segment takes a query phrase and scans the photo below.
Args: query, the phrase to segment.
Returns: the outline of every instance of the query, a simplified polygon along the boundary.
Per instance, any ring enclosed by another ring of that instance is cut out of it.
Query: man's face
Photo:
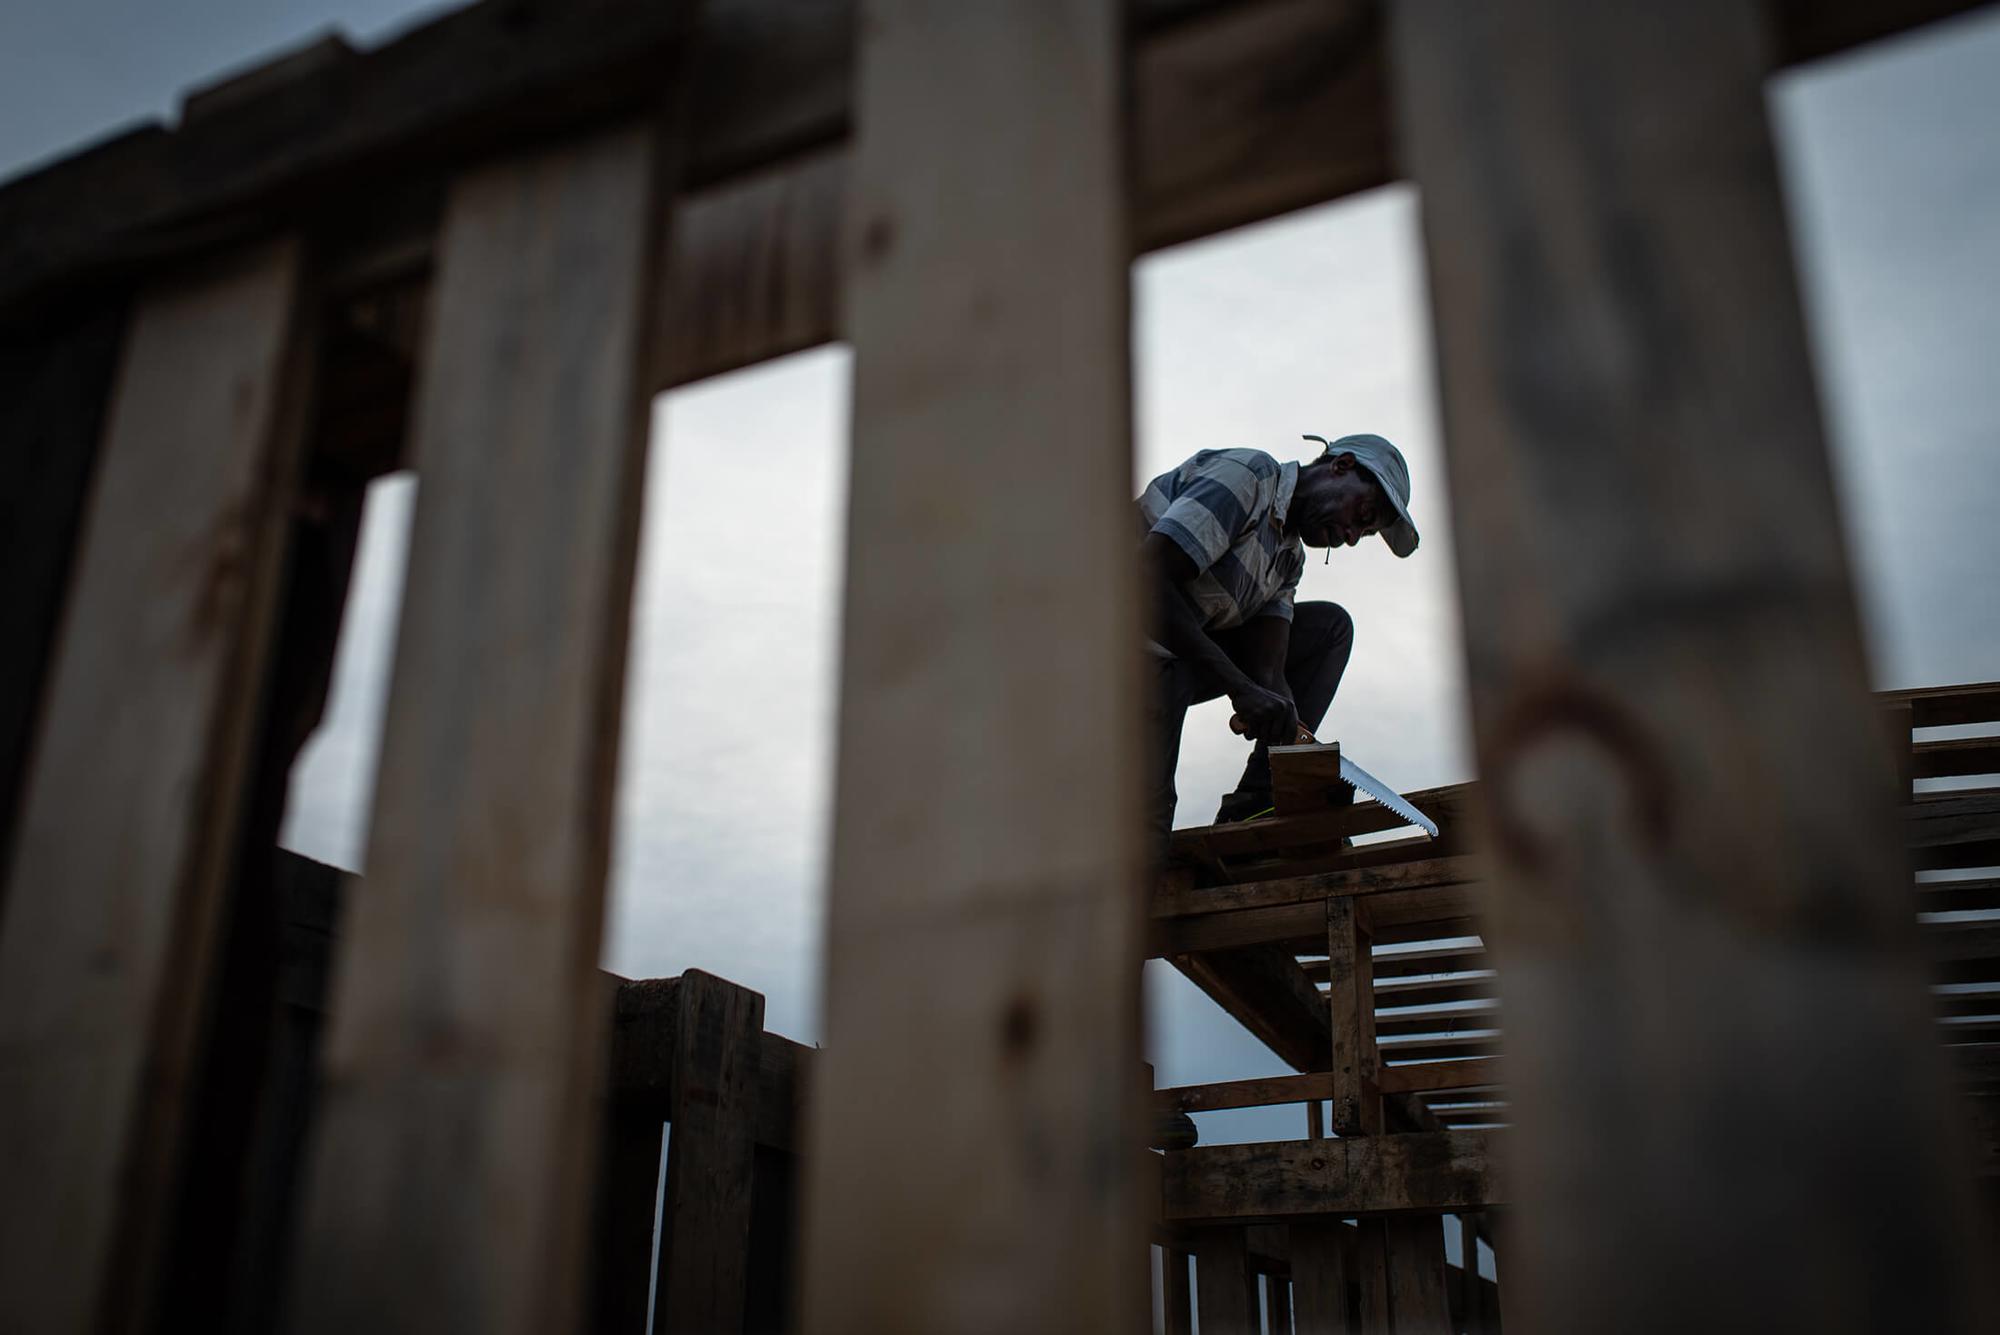
[[[1338,455],[1323,466],[1325,476],[1318,485],[1303,490],[1303,511],[1297,518],[1296,530],[1304,544],[1315,547],[1351,546],[1370,535],[1380,532],[1394,518],[1394,510],[1373,475],[1357,465],[1351,455]]]

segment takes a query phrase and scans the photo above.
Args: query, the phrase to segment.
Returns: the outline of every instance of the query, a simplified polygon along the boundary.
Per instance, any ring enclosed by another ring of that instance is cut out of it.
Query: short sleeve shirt
[[[1292,619],[1295,594],[1305,564],[1303,542],[1283,532],[1300,466],[1248,448],[1201,451],[1178,468],[1154,478],[1137,501],[1146,532],[1167,536],[1191,559],[1198,573],[1185,587],[1209,631],[1229,629],[1261,616]]]

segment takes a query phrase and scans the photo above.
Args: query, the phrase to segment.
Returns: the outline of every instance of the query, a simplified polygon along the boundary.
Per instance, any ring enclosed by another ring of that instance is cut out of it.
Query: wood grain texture
[[[1725,0],[1658,6],[1543,0],[1496,6],[1450,0],[1400,0],[1394,42],[1405,159],[1423,195],[1477,752],[1496,857],[1494,948],[1504,955],[1521,1226],[1508,1255],[1509,1320],[1534,1330],[1682,1331],[1708,1323],[1720,1304],[1744,1327],[1975,1329],[1969,1214],[1936,1045],[1928,1032],[1880,730],[1870,702],[1763,99],[1773,61],[1753,8]],[[1869,1072],[1807,1121],[1790,1114],[1830,1069]],[[1728,488],[1688,485],[1720,440],[1731,441]],[[1872,1162],[1865,1209],[1843,1180],[1861,1158]]]
[[[199,1025],[242,804],[290,499],[297,475],[305,392],[298,247],[286,242],[154,285],[136,301],[119,366],[16,837],[0,934],[0,1146],[0,1328],[25,1331],[121,1330],[139,1318],[160,1265]]]
[[[1396,1335],[1453,1335],[1445,1284],[1445,1258],[1442,1225],[1439,1217],[1422,1215],[1389,1219],[1383,1222],[1387,1248],[1391,1319]]]
[[[803,1310],[806,1331],[1094,1331],[1134,1329],[1144,1316],[1139,1199],[1132,1149],[1141,1143],[1138,1032],[1139,601],[1130,542],[1129,348],[1119,18],[1116,0],[966,6],[953,0],[880,0],[863,18],[848,244],[848,313],[856,360],[847,591],[829,915],[828,1044],[815,1078]]]
[[[764,996],[693,969],[682,976],[677,1016],[676,1077],[670,1112],[672,1126],[662,1216],[661,1268],[654,1328],[666,1334],[740,1330],[744,1319],[754,1166],[753,1148]]]
[[[1352,1251],[1351,1269],[1355,1296],[1355,1330],[1358,1335],[1392,1335],[1387,1245],[1387,1220],[1380,1218],[1365,1218],[1358,1221],[1357,1235]]]
[[[1352,1324],[1350,1260],[1354,1242],[1353,1229],[1337,1221],[1301,1221],[1293,1223],[1289,1228],[1296,1335],[1348,1335]]]
[[[1436,1131],[1316,1141],[1294,1141],[1199,1147],[1164,1155],[1162,1185],[1164,1216],[1169,1222],[1196,1224],[1215,1222],[1283,1222],[1297,1216],[1345,1216],[1416,1211],[1451,1211],[1506,1203],[1496,1162],[1504,1133],[1492,1131]]]
[[[1256,1275],[1251,1271],[1244,1228],[1224,1227],[1200,1230],[1194,1234],[1195,1282],[1199,1329],[1209,1335],[1257,1335],[1261,1328]]]
[[[653,132],[630,126],[470,172],[452,191],[416,424],[415,459],[422,476],[375,803],[367,879],[357,882],[344,928],[321,1120],[294,1310],[304,1331],[566,1331],[576,1322],[596,1129],[592,1103],[608,1005],[596,969],[646,423],[640,344],[654,203]]]
[[[1161,1088],[1153,1092],[1154,1109],[1189,1112],[1262,1106],[1328,1098],[1332,1087],[1331,1077],[1324,1072],[1301,1075],[1263,1078],[1192,1086]]]

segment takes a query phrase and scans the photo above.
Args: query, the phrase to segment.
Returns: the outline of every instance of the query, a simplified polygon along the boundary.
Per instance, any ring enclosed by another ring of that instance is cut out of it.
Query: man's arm
[[[1151,533],[1142,541],[1142,560],[1154,593],[1156,634],[1163,645],[1177,657],[1209,669],[1219,679],[1252,738],[1276,745],[1290,744],[1298,734],[1295,706],[1282,690],[1283,644],[1275,658],[1281,689],[1274,691],[1248,675],[1203,629],[1199,614],[1183,587],[1199,573],[1189,555],[1163,534]]]
[[[1271,615],[1259,615],[1246,622],[1238,633],[1240,664],[1253,681],[1290,700],[1291,692],[1285,676],[1291,621],[1282,617]]]

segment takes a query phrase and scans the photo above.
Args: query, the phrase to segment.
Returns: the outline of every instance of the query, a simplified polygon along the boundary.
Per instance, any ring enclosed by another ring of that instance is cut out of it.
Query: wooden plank
[[[1500,994],[1497,974],[1490,970],[1467,974],[1448,975],[1436,981],[1421,978],[1377,980],[1374,991],[1377,1006],[1439,1005],[1451,1002],[1494,999]]]
[[[196,1044],[253,740],[255,701],[272,639],[272,608],[301,448],[306,362],[297,246],[265,246],[156,284],[137,300],[118,371],[15,840],[0,936],[0,1142],[10,1147],[0,1225],[0,1329],[123,1330],[140,1319],[161,1266]]]
[[[59,622],[125,328],[124,301],[78,302],[62,317],[0,340],[0,471],[0,872],[11,865],[11,841]],[[0,906],[4,906],[5,876],[0,873]]]
[[[1727,0],[1634,8],[1561,0],[1490,6],[1454,0],[1401,0],[1395,32],[1399,121],[1424,206],[1475,731],[1495,859],[1494,946],[1506,961],[1513,1161],[1525,1234],[1509,1261],[1510,1321],[1531,1329],[1689,1330],[1724,1306],[1747,1328],[1796,1323],[1798,1294],[1811,1292],[1826,1329],[1971,1329],[1970,1202],[1927,1132],[1947,1115],[1914,968],[1908,892],[1831,483],[1764,104],[1772,60],[1753,9]],[[1674,480],[1721,432],[1752,445],[1731,453],[1731,485],[1694,494]],[[1806,1123],[1784,1113],[1829,1070],[1867,1070],[1863,1087]],[[1863,1155],[1880,1190],[1858,1211],[1840,1178]]]
[[[1438,1131],[1329,1140],[1198,1147],[1163,1155],[1163,1215],[1170,1223],[1284,1222],[1301,1215],[1339,1217],[1365,1214],[1476,1209],[1506,1203],[1496,1165],[1501,1133],[1488,1131]]]
[[[892,0],[871,8],[861,41],[847,302],[856,365],[840,735],[830,879],[827,1047],[815,1076],[803,1309],[807,1332],[867,1329],[1093,1331],[1135,1329],[1142,1318],[1140,1198],[1128,1148],[1141,1144],[1139,1018],[1139,600],[1131,558],[1127,206],[1123,194],[1121,5],[1112,0],[1065,0],[1028,6]]]
[[[1371,939],[1354,900],[1343,896],[1327,900],[1326,917],[1331,983],[1328,1000],[1332,1053],[1331,1079],[1332,1127],[1340,1137],[1381,1131],[1379,1101],[1375,1092],[1376,1067],[1372,997]]]
[[[648,415],[639,369],[647,255],[654,226],[654,134],[631,126],[468,172],[452,190],[416,426],[415,457],[422,476],[364,880],[356,886],[344,932],[311,1199],[294,1308],[302,1331],[567,1330],[575,1320],[595,1132],[590,1097],[603,1046],[604,991],[596,975],[631,581]]]
[[[1296,1335],[1347,1335],[1351,1328],[1350,1257],[1354,1244],[1353,1229],[1337,1221],[1298,1221],[1289,1226]]]
[[[1358,1220],[1357,1238],[1354,1246],[1352,1268],[1355,1283],[1356,1319],[1355,1330],[1361,1335],[1392,1335],[1387,1240],[1387,1221],[1380,1218]]]
[[[654,1242],[658,1213],[664,1119],[655,1111],[631,1100],[608,1101],[596,1186],[596,1231],[591,1252],[590,1328],[597,1331],[646,1332],[654,1269]]]
[[[1912,710],[1912,727],[1959,726],[2000,722],[2000,682],[1986,682],[1916,689],[1883,693],[1878,698],[1886,704],[1907,704]]]
[[[1268,1272],[1265,1276],[1265,1292],[1266,1326],[1271,1335],[1293,1335],[1293,1306],[1291,1282],[1288,1276]]]
[[[1189,1112],[1276,1105],[1331,1097],[1332,1079],[1326,1072],[1300,1075],[1254,1079],[1158,1089],[1152,1095],[1156,1111]]]
[[[1397,1335],[1453,1335],[1445,1287],[1445,1262],[1442,1223],[1436,1215],[1391,1218],[1384,1222],[1387,1247],[1391,1322]]]
[[[1327,1005],[1289,955],[1282,950],[1269,946],[1172,957],[1172,964],[1285,1062],[1302,1071],[1327,1069],[1331,1060]]]
[[[1168,1245],[1162,1248],[1163,1279],[1162,1322],[1163,1335],[1194,1335],[1192,1296],[1189,1270],[1192,1257]]]
[[[661,1226],[661,1255],[655,1326],[661,1332],[734,1331],[743,1327],[754,1166],[753,1135],[764,996],[694,969],[683,974],[677,1008],[676,1076],[670,1112],[671,1130]]]
[[[1206,1335],[1259,1335],[1261,1328],[1256,1276],[1249,1268],[1244,1229],[1238,1226],[1201,1229],[1195,1233],[1195,1285],[1199,1329]]]
[[[1382,1067],[1377,1076],[1378,1085],[1384,1094],[1478,1089],[1496,1086],[1500,1083],[1499,1063],[1493,1059],[1468,1059],[1415,1063]]]
[[[1459,855],[1258,881],[1240,883],[1176,887],[1155,892],[1150,912],[1155,919],[1180,918],[1229,911],[1286,907],[1309,902],[1317,902],[1334,895],[1365,896],[1391,892],[1475,883],[1484,878],[1485,868],[1476,855]]]

